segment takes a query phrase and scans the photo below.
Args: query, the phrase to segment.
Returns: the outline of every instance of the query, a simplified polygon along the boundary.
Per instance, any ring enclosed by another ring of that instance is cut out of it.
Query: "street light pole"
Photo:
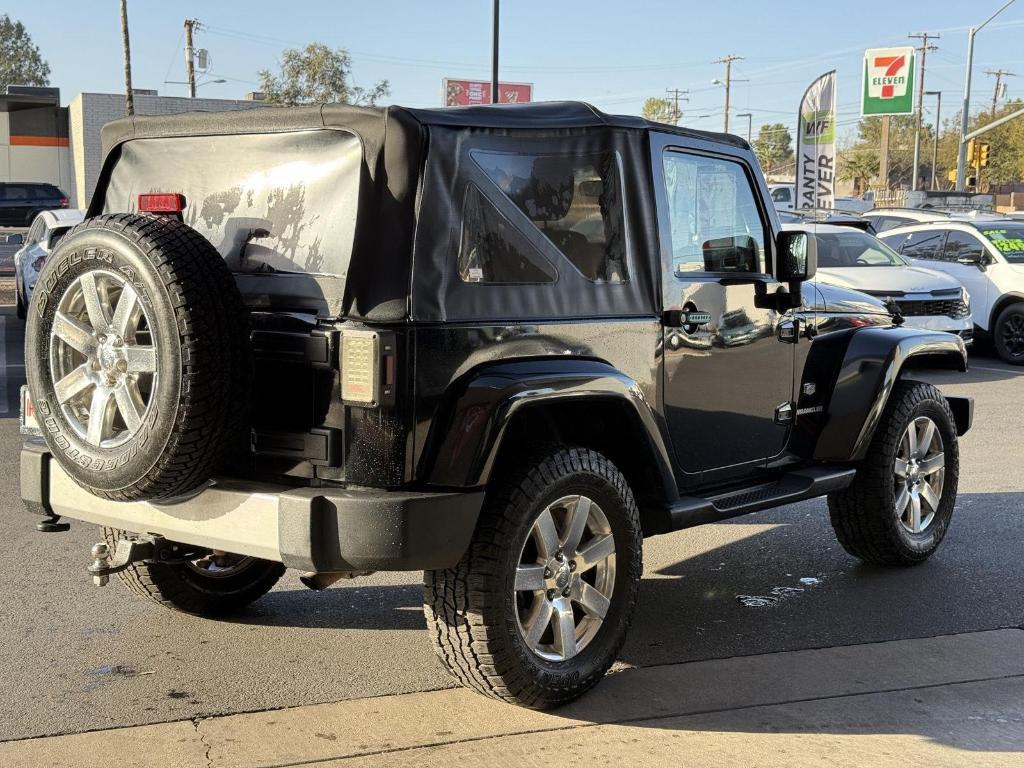
[[[493,0],[492,21],[492,61],[491,84],[491,103],[495,104],[499,103],[499,78],[498,74],[499,68],[499,0]]]
[[[963,104],[962,103],[960,140],[958,152],[956,191],[963,191],[966,171],[967,137],[969,126],[969,116],[974,44],[975,35],[979,31],[1012,4],[1016,0],[1009,0],[978,26],[969,28]]]
[[[936,107],[935,128],[933,138],[933,147],[931,169],[931,189],[936,191],[937,187],[936,179],[938,139],[941,128],[941,91],[927,91],[925,95],[932,95],[936,96]]]
[[[749,145],[751,143],[752,135],[752,113],[748,112],[743,113],[739,113],[735,116],[739,118],[746,117],[748,122],[747,141]]]

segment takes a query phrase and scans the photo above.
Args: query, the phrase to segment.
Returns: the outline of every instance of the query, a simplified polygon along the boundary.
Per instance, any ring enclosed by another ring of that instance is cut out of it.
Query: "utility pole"
[[[499,0],[493,0],[492,17],[492,61],[491,84],[491,103],[495,104],[499,103],[499,20],[500,15]]]
[[[712,63],[724,63],[726,67],[724,85],[725,90],[724,103],[724,126],[723,131],[728,134],[729,128],[730,90],[732,81],[731,74],[731,65],[733,61],[742,60],[744,57],[728,54]]]
[[[888,190],[889,162],[889,142],[890,134],[891,116],[887,114],[882,116],[880,140],[880,151],[879,176],[882,190]]]
[[[121,0],[120,5],[121,26],[123,47],[125,90],[125,102],[126,114],[130,116],[134,114],[134,107],[131,68],[130,46],[128,22],[127,9],[127,0]]]
[[[1016,76],[1014,73],[1001,69],[995,71],[987,70],[986,74],[996,77],[996,82],[993,94],[992,105],[992,116],[995,117],[998,104],[998,100],[1002,95],[1001,91],[1006,87],[1003,81],[1003,77]]]
[[[199,24],[198,20],[194,19],[185,19],[184,24],[185,49],[186,77],[188,88],[188,94],[190,98],[196,98],[196,87],[194,67],[194,59],[193,36],[194,29],[198,28]]]
[[[680,107],[680,100],[685,101],[689,101],[686,95],[690,92],[687,90],[682,90],[675,88],[673,89],[666,89],[666,92],[673,101],[672,118],[672,124],[678,125],[682,117],[682,113]]]
[[[937,190],[937,157],[938,141],[941,128],[941,91],[926,91],[926,95],[934,95],[936,98],[936,105],[935,128],[933,138],[933,147],[931,169],[931,190]]]
[[[1008,0],[1003,5],[979,25],[970,28],[968,32],[968,43],[963,102],[961,112],[961,121],[960,142],[958,154],[956,191],[963,191],[966,173],[966,160],[968,136],[971,87],[971,81],[973,73],[973,58],[975,34],[1016,1]]]
[[[929,39],[938,39],[941,35],[924,32],[908,35],[912,39],[920,39],[922,43],[918,50],[920,54],[920,70],[916,75],[918,79],[918,88],[912,172],[912,179],[911,190],[918,190],[920,153],[920,136],[922,124],[923,101],[925,89],[926,56],[929,51],[937,50],[937,46],[928,44]]]

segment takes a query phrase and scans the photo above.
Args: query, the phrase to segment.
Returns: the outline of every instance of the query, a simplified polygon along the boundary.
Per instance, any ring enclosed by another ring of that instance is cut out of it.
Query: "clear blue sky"
[[[724,69],[711,61],[729,53],[746,57],[734,65],[734,92],[735,112],[752,111],[755,134],[761,123],[780,121],[792,125],[802,89],[817,75],[832,67],[838,68],[840,135],[850,134],[859,110],[859,81],[863,48],[905,44],[908,32],[940,32],[939,50],[928,56],[927,89],[943,91],[943,114],[949,117],[960,107],[967,26],[978,23],[1004,0],[847,0],[843,2],[741,2],[737,0],[618,2],[611,0],[504,0],[502,12],[502,79],[533,82],[537,99],[583,99],[611,112],[638,113],[645,96],[663,95],[666,88],[690,89],[690,102],[684,105],[684,125],[719,130],[722,124],[722,88],[710,84]],[[165,80],[183,80],[182,21],[192,15],[208,26],[197,35],[196,45],[212,52],[211,76],[229,81],[200,88],[201,95],[234,98],[256,88],[258,69],[275,66],[280,50],[314,40],[351,50],[355,82],[364,86],[386,77],[392,84],[391,102],[412,106],[438,106],[443,76],[488,78],[490,62],[490,0],[456,0],[425,2],[322,0],[220,0],[216,2],[128,0],[135,86],[183,96],[185,86],[165,84]],[[25,23],[52,68],[52,83],[61,88],[65,103],[80,91],[120,92],[122,83],[118,0],[45,3],[34,0],[7,0],[2,11]],[[973,108],[990,103],[993,83],[984,70],[1002,68],[1022,74],[1008,80],[1009,97],[1024,95],[1024,2],[1019,2],[977,37]],[[745,119],[734,120],[733,131],[745,132]],[[799,17],[809,22],[807,29],[795,26]]]

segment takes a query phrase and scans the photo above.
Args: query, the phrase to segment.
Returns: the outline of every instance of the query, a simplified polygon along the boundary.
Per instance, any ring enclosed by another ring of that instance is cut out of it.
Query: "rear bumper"
[[[288,567],[311,571],[366,570],[420,570],[453,567],[469,545],[483,501],[483,491],[455,493],[446,492],[386,491],[377,489],[301,488],[225,480],[216,482],[190,498],[169,503],[113,502],[98,498],[80,487],[61,469],[41,443],[30,441],[22,450],[20,464],[22,498],[29,511],[164,537],[174,541],[282,562]]]

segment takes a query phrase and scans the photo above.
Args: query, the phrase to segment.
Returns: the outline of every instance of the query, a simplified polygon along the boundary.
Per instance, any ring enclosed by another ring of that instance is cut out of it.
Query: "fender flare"
[[[826,419],[817,442],[814,459],[824,461],[859,461],[865,456],[893,388],[905,368],[928,367],[966,372],[968,365],[966,348],[962,339],[954,334],[922,331],[900,327],[875,327],[860,329],[853,333],[837,376],[826,411]]]
[[[1024,303],[1024,294],[1014,291],[1002,294],[992,305],[988,322],[988,333],[994,335],[995,331],[995,325],[999,318],[999,315],[1009,306],[1016,303]]]
[[[518,414],[531,407],[581,401],[611,402],[624,406],[646,437],[667,497],[673,500],[678,494],[669,454],[654,412],[635,380],[605,362],[575,358],[546,358],[489,364],[475,369],[451,386],[432,424],[417,474],[434,487],[478,487],[488,482],[506,430]]]

